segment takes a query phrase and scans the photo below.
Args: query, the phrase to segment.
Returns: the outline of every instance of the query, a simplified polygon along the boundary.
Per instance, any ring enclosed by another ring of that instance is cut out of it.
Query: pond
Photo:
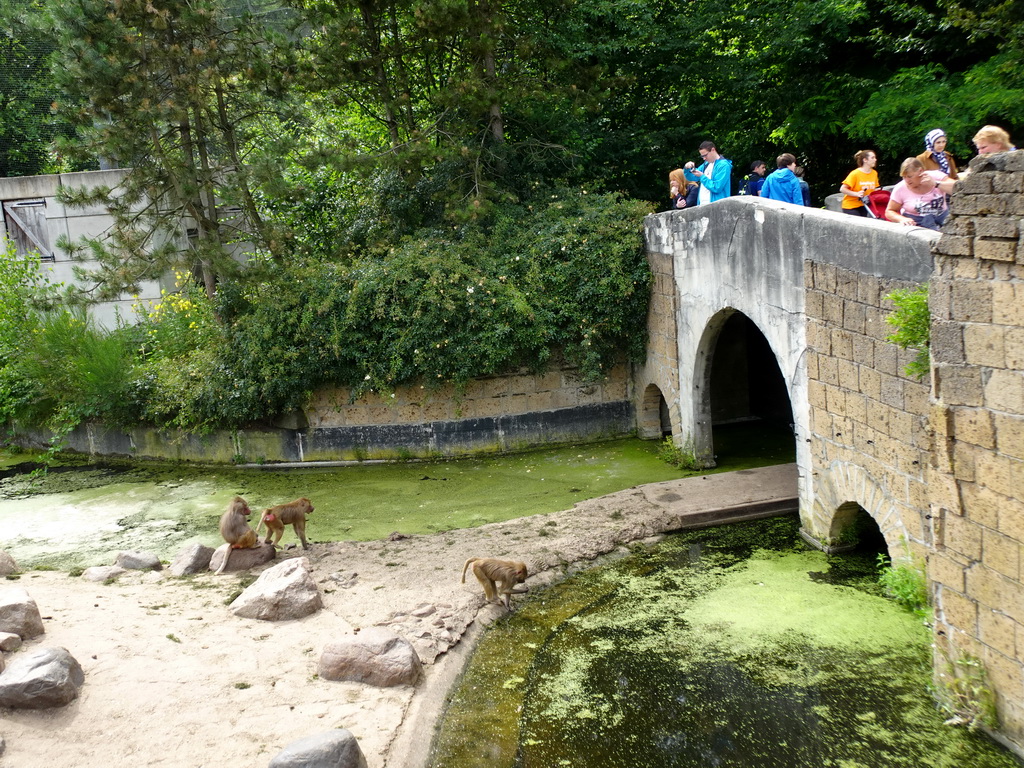
[[[571,508],[577,502],[637,485],[695,474],[674,468],[657,457],[659,442],[634,440],[567,446],[519,454],[445,461],[279,469],[128,462],[89,463],[85,458],[65,457],[45,474],[35,476],[25,456],[7,456],[0,474],[0,547],[9,551],[22,568],[66,569],[111,563],[119,550],[146,549],[168,560],[190,541],[219,546],[217,520],[235,493],[244,496],[254,511],[305,495],[316,506],[307,531],[313,541],[381,539],[396,531],[408,534],[428,534]],[[792,432],[742,425],[722,433],[719,472],[793,461]],[[290,528],[281,543],[295,543]]]
[[[873,552],[831,557],[802,545],[796,516],[675,534],[653,549],[639,548],[613,565],[581,573],[523,603],[519,612],[489,628],[455,692],[434,745],[433,768],[649,768],[727,766],[734,768],[871,768],[876,767],[1020,768],[1014,757],[982,736],[947,726],[931,695],[931,635],[924,621],[881,595]]]

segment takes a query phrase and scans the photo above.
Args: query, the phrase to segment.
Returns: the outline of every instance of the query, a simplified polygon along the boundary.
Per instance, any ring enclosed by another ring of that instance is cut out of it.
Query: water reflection
[[[922,622],[878,594],[872,553],[834,558],[805,548],[797,537],[797,520],[786,518],[677,535],[653,551],[638,552],[609,568],[584,573],[525,604],[518,615],[490,630],[450,705],[447,718],[437,740],[433,765],[439,768],[557,768],[662,768],[681,766],[848,768],[883,766],[966,766],[992,768],[1016,766],[1014,759],[982,737],[944,726],[930,694],[929,632]]]

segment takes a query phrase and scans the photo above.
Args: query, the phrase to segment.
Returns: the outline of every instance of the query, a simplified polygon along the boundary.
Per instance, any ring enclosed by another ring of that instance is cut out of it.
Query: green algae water
[[[658,441],[619,440],[601,443],[566,446],[525,453],[444,461],[280,469],[129,462],[88,463],[70,456],[41,477],[29,474],[34,466],[22,456],[7,456],[0,466],[0,548],[7,549],[22,567],[66,569],[108,563],[121,550],[144,549],[168,559],[192,540],[214,547],[221,543],[216,524],[231,497],[242,494],[254,511],[305,495],[316,506],[307,531],[313,541],[381,539],[396,531],[407,534],[428,534],[571,508],[576,502],[631,487],[696,474],[674,468],[658,458]],[[793,434],[750,426],[732,438],[732,447],[714,471],[719,472],[793,461]],[[289,528],[281,543],[296,542]]]
[[[831,556],[806,548],[798,538],[798,520],[789,517],[674,535],[652,550],[639,550],[613,565],[582,573],[522,603],[519,612],[489,629],[452,698],[434,746],[433,768],[703,768],[713,766],[736,768],[920,768],[1020,768],[1012,756],[980,735],[946,726],[930,695],[930,633],[922,621],[881,596],[872,555]]]

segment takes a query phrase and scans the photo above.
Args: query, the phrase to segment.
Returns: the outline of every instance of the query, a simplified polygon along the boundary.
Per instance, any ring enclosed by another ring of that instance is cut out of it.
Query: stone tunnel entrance
[[[726,316],[714,343],[707,389],[709,415],[712,427],[713,459],[716,464],[724,458],[742,461],[748,456],[753,459],[762,456],[784,461],[792,461],[795,457],[793,417],[788,388],[773,351],[764,335],[746,315],[735,310]]]
[[[888,544],[878,524],[866,510],[855,502],[846,502],[838,507],[831,525],[831,541],[835,542],[829,551],[849,551],[854,550],[871,555],[882,554],[891,556]]]

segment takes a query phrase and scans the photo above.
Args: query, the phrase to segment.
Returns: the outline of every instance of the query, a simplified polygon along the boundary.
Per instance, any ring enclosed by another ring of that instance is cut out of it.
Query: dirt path
[[[237,618],[224,603],[238,588],[238,577],[207,574],[180,580],[160,573],[133,573],[108,586],[54,572],[29,572],[13,583],[28,590],[42,612],[47,633],[25,647],[64,646],[82,664],[86,681],[77,700],[63,709],[36,711],[0,709],[0,733],[7,745],[0,763],[5,768],[85,768],[261,766],[294,739],[333,728],[347,728],[356,736],[371,768],[413,768],[421,766],[449,684],[456,678],[482,626],[502,614],[503,609],[485,605],[478,585],[458,581],[463,562],[470,556],[515,557],[531,565],[531,589],[561,578],[566,565],[589,561],[629,543],[705,521],[706,512],[723,506],[771,514],[772,504],[795,496],[795,464],[645,485],[578,504],[570,510],[452,532],[389,541],[316,543],[309,552],[288,549],[281,557],[307,556],[324,596],[325,609],[303,620],[273,623]],[[360,627],[388,625],[413,643],[425,664],[425,677],[418,686],[388,689],[318,680],[315,668],[324,645]]]

